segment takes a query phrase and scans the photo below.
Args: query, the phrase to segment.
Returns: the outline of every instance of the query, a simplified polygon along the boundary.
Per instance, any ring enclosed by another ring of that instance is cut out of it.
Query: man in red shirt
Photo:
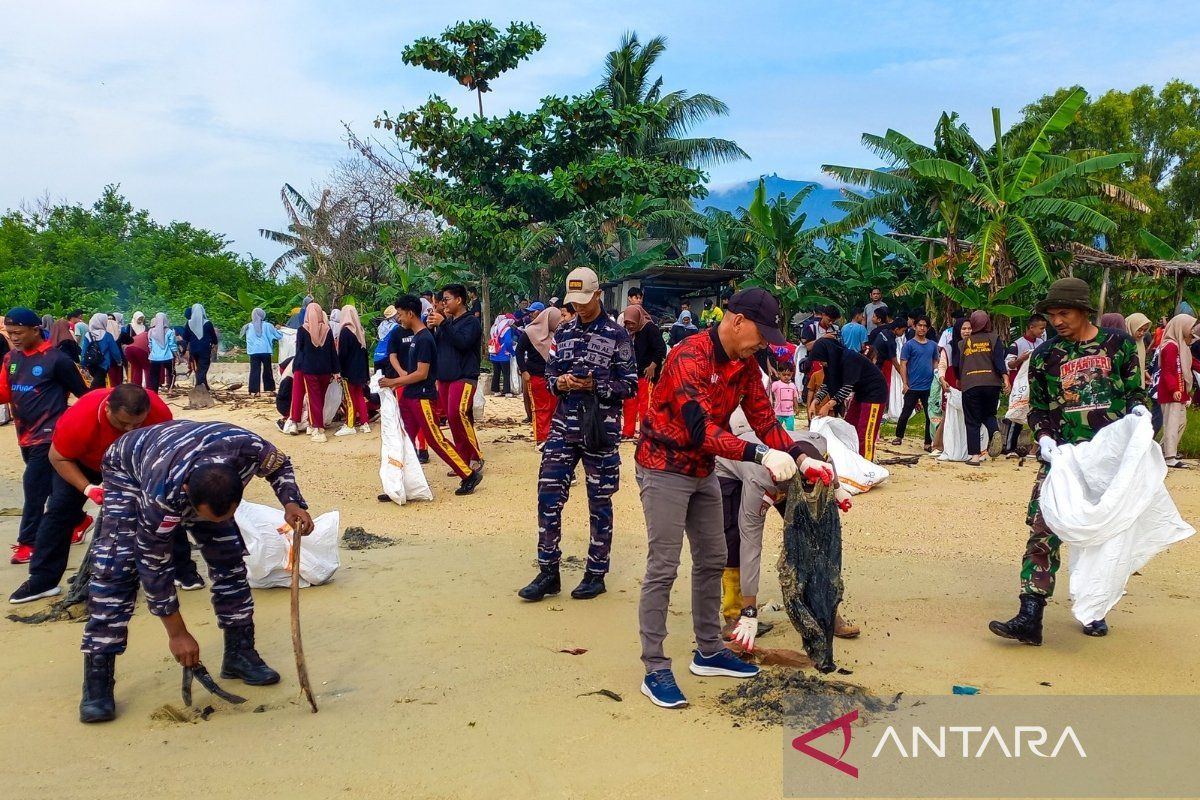
[[[95,390],[84,395],[58,419],[49,450],[49,461],[54,470],[48,506],[37,529],[35,546],[29,569],[29,577],[10,597],[10,603],[23,603],[60,594],[59,583],[67,566],[72,530],[88,499],[101,505],[103,499],[100,471],[101,461],[109,446],[125,432],[172,419],[171,411],[160,398],[133,384],[123,384],[112,389]]]
[[[733,461],[752,461],[766,467],[775,483],[789,481],[800,467],[806,479],[830,483],[835,475],[830,465],[806,455],[777,420],[765,390],[755,354],[769,345],[786,341],[778,326],[779,304],[767,291],[755,288],[735,293],[721,322],[702,334],[691,336],[670,351],[649,405],[636,455],[636,475],[648,531],[648,563],[640,597],[639,620],[645,676],[641,691],[657,705],[674,709],[688,703],[676,684],[663,648],[670,595],[676,575],[685,531],[690,542],[692,555],[692,616],[697,648],[688,669],[698,676],[751,677],[759,671],[727,651],[721,639],[721,582],[727,556],[721,488],[714,470],[717,455]],[[729,418],[738,405],[763,444],[745,441],[730,433]],[[756,608],[744,608],[741,614],[756,626]]]

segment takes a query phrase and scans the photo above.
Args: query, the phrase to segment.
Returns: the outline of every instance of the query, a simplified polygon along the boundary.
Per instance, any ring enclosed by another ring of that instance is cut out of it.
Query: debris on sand
[[[597,695],[607,697],[618,702],[624,701],[621,695],[611,690],[605,689],[598,690],[579,694],[578,697],[583,697]]]
[[[346,548],[350,550],[361,550],[388,547],[398,544],[397,540],[372,534],[361,527],[353,526],[345,529],[342,540]]]
[[[198,715],[189,709],[183,710],[171,704],[164,704],[153,711],[150,715],[151,720],[184,724],[188,723],[196,723],[199,719]]]
[[[810,729],[827,722],[831,718],[859,709],[861,719],[897,709],[894,701],[889,702],[870,693],[867,689],[854,684],[811,676],[798,669],[766,670],[753,679],[739,682],[737,686],[721,693],[718,698],[722,708],[733,716],[752,721],[776,725],[786,724],[792,727]]]

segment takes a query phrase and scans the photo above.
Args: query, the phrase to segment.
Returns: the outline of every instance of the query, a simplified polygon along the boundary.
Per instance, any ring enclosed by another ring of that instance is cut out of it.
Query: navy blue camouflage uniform
[[[591,529],[586,571],[607,574],[613,531],[612,497],[620,486],[621,456],[617,448],[621,441],[621,402],[637,393],[637,364],[628,332],[602,313],[588,325],[577,317],[557,330],[546,364],[546,385],[558,399],[546,445],[542,450],[542,466],[538,476],[538,563],[545,566],[557,565],[563,554],[558,545],[562,537],[562,511],[567,502],[576,465],[582,460],[586,480]],[[591,392],[562,392],[557,385],[559,376],[570,374],[583,378],[590,374],[596,383],[595,395],[603,421],[604,435],[601,447],[586,447],[581,423],[582,408]]]
[[[126,433],[107,451],[102,466],[104,497],[102,522],[94,540],[94,574],[89,587],[89,614],[81,649],[85,654],[120,654],[125,650],[139,582],[145,589],[150,613],[161,618],[179,610],[171,546],[177,526],[189,530],[208,566],[213,606],[220,629],[252,624],[253,604],[244,561],[244,547],[236,522],[210,523],[199,519],[183,487],[195,467],[220,463],[234,467],[246,485],[256,475],[269,481],[281,505],[294,502],[306,509],[289,459],[271,443],[243,428],[225,423],[177,420]]]

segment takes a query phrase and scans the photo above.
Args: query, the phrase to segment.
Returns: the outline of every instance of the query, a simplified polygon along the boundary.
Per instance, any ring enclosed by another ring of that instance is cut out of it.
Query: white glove
[[[774,482],[778,483],[788,481],[794,477],[798,468],[795,459],[786,452],[770,449],[763,457],[761,464],[768,469]]]
[[[799,470],[803,475],[805,479],[813,483],[820,482],[828,486],[834,480],[834,470],[832,465],[827,462],[805,456],[799,461]]]
[[[740,645],[746,650],[752,652],[754,648],[754,644],[758,628],[758,621],[756,618],[741,616],[733,631],[731,639]]]
[[[842,512],[849,512],[852,506],[851,495],[846,489],[839,485],[835,490],[834,495],[836,503]]]
[[[89,484],[85,489],[84,493],[87,498],[98,505],[103,506],[104,492],[102,487],[94,484]]]
[[[1051,436],[1042,435],[1038,440],[1040,458],[1050,464],[1060,452],[1060,448]]]
[[[1138,404],[1130,409],[1130,413],[1135,416],[1148,419],[1151,417],[1151,413],[1144,405]]]

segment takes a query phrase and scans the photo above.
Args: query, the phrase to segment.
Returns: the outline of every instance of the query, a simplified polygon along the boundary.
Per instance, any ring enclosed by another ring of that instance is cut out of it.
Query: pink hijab
[[[359,342],[361,346],[365,347],[365,332],[361,323],[360,317],[354,305],[346,305],[341,309],[340,318],[342,326],[342,330],[351,330]]]
[[[330,332],[330,327],[326,313],[317,302],[312,302],[306,307],[303,327],[308,332],[313,345],[318,348],[323,345]]]
[[[529,323],[524,330],[531,344],[545,359],[549,359],[549,351],[561,319],[561,311],[556,307],[551,306],[540,312],[533,322]]]

